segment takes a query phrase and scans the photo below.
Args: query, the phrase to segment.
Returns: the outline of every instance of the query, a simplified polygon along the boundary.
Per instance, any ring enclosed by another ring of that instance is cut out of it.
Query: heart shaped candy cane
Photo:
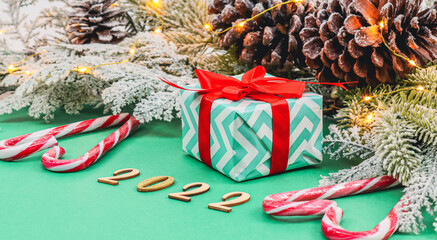
[[[344,212],[338,207],[336,202],[331,200],[325,200],[370,192],[393,187],[399,185],[396,180],[388,176],[381,177],[373,178],[356,181],[334,185],[274,194],[266,197],[263,203],[263,208],[266,213],[275,216],[300,216],[323,215],[322,222],[322,231],[327,238],[336,240],[365,239],[379,240],[388,238],[397,230],[398,224],[397,210],[399,207],[399,203],[394,207],[385,219],[372,229],[368,231],[356,232],[348,231],[339,226]]]

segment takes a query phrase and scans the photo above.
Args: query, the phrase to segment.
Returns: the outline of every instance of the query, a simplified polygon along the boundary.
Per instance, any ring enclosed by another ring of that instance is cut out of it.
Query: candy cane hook
[[[338,207],[336,202],[331,200],[324,200],[364,193],[390,188],[399,185],[399,182],[388,176],[381,177],[373,178],[334,185],[274,194],[266,197],[263,203],[263,209],[268,214],[276,216],[300,216],[323,215],[322,222],[322,230],[325,236],[329,239],[341,240],[352,239],[369,239],[376,240],[387,239],[397,230],[398,224],[398,219],[397,212],[400,205],[398,202],[385,219],[372,229],[368,231],[358,232],[348,231],[339,226],[344,212]]]
[[[121,114],[83,121],[65,125],[44,130],[0,141],[0,160],[7,161],[11,161],[20,159],[42,150],[58,145],[57,138],[82,133],[89,132],[95,130],[109,127],[125,123],[122,127],[104,140],[98,145],[99,149],[94,148],[78,159],[76,159],[77,166],[70,169],[66,169],[65,164],[72,164],[74,160],[66,161],[54,161],[56,156],[60,157],[62,155],[53,155],[52,152],[65,153],[64,148],[56,147],[51,150],[43,156],[42,162],[44,166],[48,166],[47,169],[54,171],[60,169],[63,171],[78,171],[87,167],[96,161],[100,157],[119,142],[125,138],[135,129],[139,126],[139,122],[133,117],[126,113]],[[87,161],[83,160],[86,155]],[[111,142],[112,146],[108,146]],[[96,156],[95,152],[99,153]],[[62,165],[64,169],[61,167],[57,168]]]
[[[88,167],[94,163],[103,155],[117,144],[123,140],[134,130],[141,124],[135,117],[131,117],[125,124],[102,141],[97,145],[82,156],[78,158],[70,160],[64,160],[58,159],[64,155],[65,151],[62,147],[56,146],[51,149],[43,155],[41,161],[43,166],[48,170],[56,172],[73,172],[82,170]]]

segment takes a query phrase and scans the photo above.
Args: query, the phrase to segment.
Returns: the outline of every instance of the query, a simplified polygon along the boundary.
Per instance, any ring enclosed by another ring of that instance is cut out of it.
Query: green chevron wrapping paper
[[[270,103],[244,98],[238,101],[233,101],[222,98],[213,102],[211,113],[211,161],[213,168],[238,182],[261,177],[269,175],[270,170],[272,146],[272,111]],[[290,113],[290,146],[287,170],[298,168],[322,162],[322,138],[323,134],[322,111],[322,96],[308,91],[300,99],[287,99]],[[199,109],[202,96],[195,92],[182,90],[182,122],[183,150],[188,154],[200,160],[198,140],[198,129]]]

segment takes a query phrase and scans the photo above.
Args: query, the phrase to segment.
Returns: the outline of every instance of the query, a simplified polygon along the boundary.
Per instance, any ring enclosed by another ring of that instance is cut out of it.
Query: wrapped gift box
[[[221,98],[214,101],[211,110],[210,142],[211,164],[213,168],[238,182],[266,176],[270,173],[272,150],[272,109],[269,103],[246,98],[236,101]],[[287,170],[303,167],[322,162],[322,139],[323,133],[322,96],[311,92],[305,92],[301,98],[295,99],[287,99],[290,115],[290,143]],[[200,161],[198,136],[199,107],[203,95],[190,91],[182,90],[182,122],[183,150]]]

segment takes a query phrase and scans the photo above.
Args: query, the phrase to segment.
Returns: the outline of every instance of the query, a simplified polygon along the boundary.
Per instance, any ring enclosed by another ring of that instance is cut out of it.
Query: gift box
[[[253,87],[248,84],[244,84],[239,88],[225,89],[214,97],[208,96],[208,91],[193,91],[187,88],[181,92],[182,101],[182,125],[183,149],[186,153],[203,162],[220,172],[238,182],[261,177],[315,164],[322,162],[322,138],[323,134],[322,111],[322,96],[311,92],[304,92],[301,82],[293,84],[292,93],[286,92],[280,94],[293,98],[284,98],[275,94],[267,94],[258,91],[265,89],[267,85]],[[216,74],[212,77],[199,76],[197,71],[200,82],[205,78],[210,78],[208,82],[217,82],[220,77]],[[262,79],[267,79],[272,83],[280,78],[264,77],[265,70],[261,70],[257,75],[262,75]],[[247,83],[248,74],[252,78],[261,79],[260,76],[254,77],[253,72],[243,75],[243,81]],[[291,84],[287,83],[284,86],[280,85],[276,88],[271,88],[275,93]],[[208,86],[216,92],[217,86]],[[209,97],[209,106],[201,101],[207,101]],[[277,98],[282,106],[276,106]],[[203,84],[202,89],[209,84]],[[240,96],[255,93],[250,96]],[[242,75],[234,78],[241,79]],[[254,87],[256,90],[247,90]],[[273,100],[268,98],[272,95]],[[262,81],[252,81],[257,83]],[[297,92],[297,96],[292,95]]]

